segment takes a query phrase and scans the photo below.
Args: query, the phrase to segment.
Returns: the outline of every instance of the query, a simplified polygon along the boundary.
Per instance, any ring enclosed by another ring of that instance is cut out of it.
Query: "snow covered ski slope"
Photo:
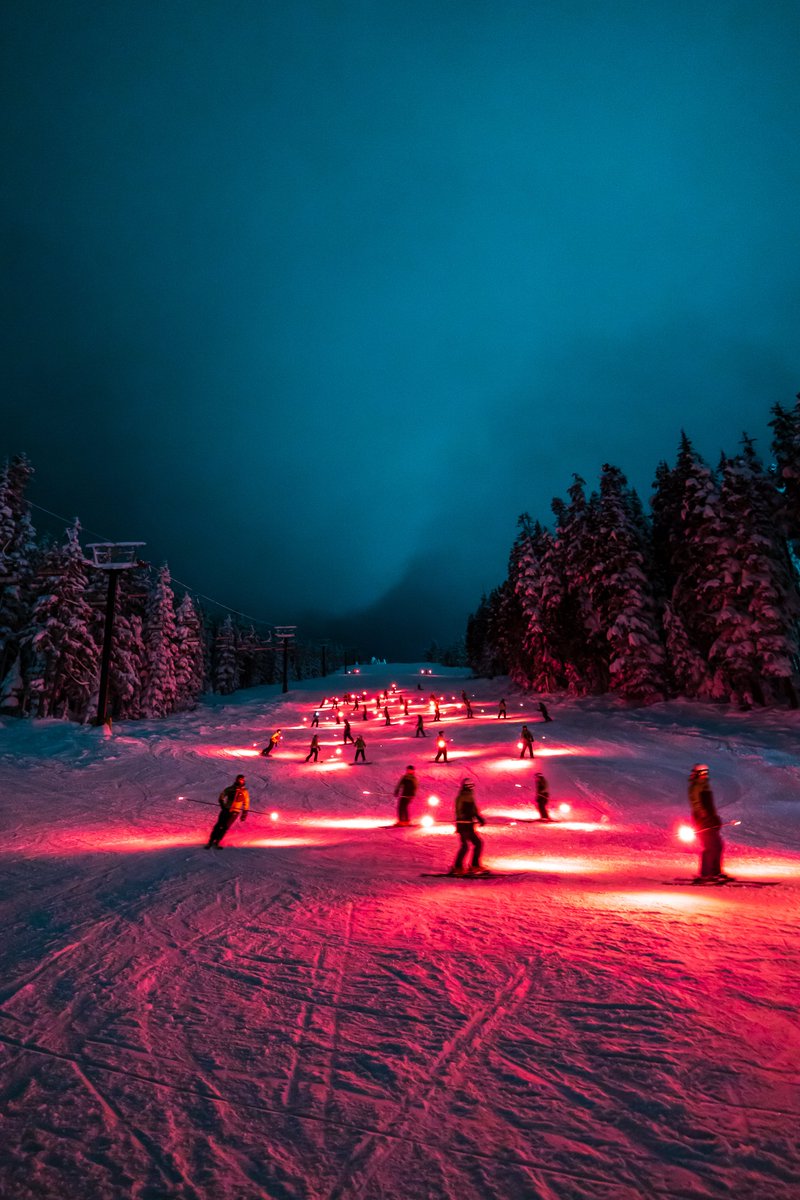
[[[678,702],[628,712],[605,700],[548,702],[554,723],[541,724],[535,698],[516,695],[505,680],[471,681],[461,672],[398,666],[306,683],[282,697],[274,688],[242,693],[168,721],[120,725],[112,734],[53,721],[0,725],[2,948],[0,962],[0,1196],[19,1200],[72,1196],[87,1200],[529,1200],[697,1200],[735,1195],[752,1200],[796,1200],[800,1194],[800,1036],[798,1032],[800,873],[800,717],[792,712],[744,714]],[[768,888],[677,887],[665,882],[694,875],[697,854],[675,837],[687,815],[686,777],[693,762],[706,761],[727,828],[724,868],[738,879],[777,882]],[[500,876],[475,884],[420,876],[448,870],[458,845],[450,822],[456,789],[468,775],[485,819],[485,864]],[[389,698],[391,726],[375,708],[351,714],[353,734],[365,737],[368,764],[358,764],[326,706],[317,731],[309,724],[325,693],[366,689],[371,698],[394,681],[410,703]],[[241,771],[246,775],[253,812],[229,831],[222,852],[203,849],[217,810],[217,794]],[[395,828],[394,785],[410,762],[421,780],[408,828]],[[535,822],[533,771],[548,776],[553,823]],[[520,760],[517,743],[523,720],[534,734],[536,759]],[[438,728],[447,735],[449,763],[434,764]],[[429,721],[430,691],[443,698],[441,727]],[[304,763],[313,731],[320,734],[320,762]],[[283,737],[268,759],[259,752],[279,726]],[[459,707],[462,686],[473,698],[474,720]],[[424,715],[427,738],[414,738],[417,713]],[[496,718],[500,698],[507,699],[508,720]]]

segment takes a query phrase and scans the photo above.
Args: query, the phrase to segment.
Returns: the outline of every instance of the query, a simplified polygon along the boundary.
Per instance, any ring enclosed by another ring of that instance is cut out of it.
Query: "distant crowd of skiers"
[[[695,764],[689,776],[688,795],[692,824],[697,838],[700,854],[699,870],[694,883],[724,883],[732,878],[722,871],[722,823],[716,808],[709,780],[709,767],[704,764]],[[487,874],[481,862],[483,842],[475,827],[486,824],[476,804],[474,780],[466,776],[462,781],[455,799],[454,823],[459,844],[455,860],[448,874],[456,876]],[[219,794],[220,812],[209,836],[206,848],[221,848],[222,840],[235,821],[247,819],[250,803],[244,775],[239,774],[231,785]],[[397,801],[396,826],[401,827],[410,825],[410,806],[418,791],[418,778],[413,764],[409,764],[395,787],[393,795]],[[550,821],[548,783],[542,772],[534,772],[536,805],[541,821]],[[353,738],[349,720],[343,718],[343,744],[354,744],[355,762],[365,762],[366,742],[360,734]],[[522,727],[520,758],[534,758],[534,738],[525,723]],[[267,758],[282,739],[282,728],[274,731],[261,753]],[[447,763],[447,741],[441,733],[437,736],[437,751],[434,761]],[[318,761],[320,747],[318,734],[313,734],[305,762]],[[390,723],[388,706],[389,694],[385,692],[376,702],[386,715],[386,723]],[[426,736],[422,714],[417,717],[415,737]],[[498,707],[497,719],[507,719],[506,701],[502,698]],[[463,690],[461,694],[468,719],[473,716],[471,703]],[[434,721],[440,720],[438,699],[432,695],[431,704],[434,709]],[[546,707],[542,702],[539,707],[544,721],[552,721]],[[363,705],[358,697],[345,696],[345,702],[355,699],[354,711]],[[338,702],[335,697],[336,722],[342,723]],[[319,727],[319,709],[316,709],[311,724]],[[408,701],[400,699],[408,716]],[[472,852],[469,866],[465,865],[470,848]]]

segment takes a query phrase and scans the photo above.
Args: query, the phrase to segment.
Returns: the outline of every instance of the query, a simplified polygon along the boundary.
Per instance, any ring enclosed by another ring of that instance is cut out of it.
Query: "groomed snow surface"
[[[275,1200],[517,1200],[743,1197],[747,1200],[796,1200],[800,1194],[800,1079],[798,915],[800,908],[800,716],[788,712],[744,713],[678,702],[629,711],[605,701],[548,701],[554,723],[543,725],[534,698],[517,695],[504,680],[469,680],[464,671],[376,666],[291,688],[243,692],[168,721],[119,725],[112,734],[58,722],[4,722],[0,728],[3,931],[0,983],[0,1195],[5,1198]],[[716,800],[727,821],[725,867],[741,880],[779,881],[770,887],[680,887],[666,881],[695,874],[698,855],[678,842],[675,828],[687,816],[686,777],[695,761],[708,762]],[[322,710],[320,762],[306,764],[310,719],[325,693],[381,689],[393,683],[410,699],[410,718],[351,718],[367,742],[367,765],[356,765],[328,708]],[[458,784],[468,774],[485,817],[485,863],[504,875],[481,881],[422,877],[450,866],[458,842],[449,821]],[[204,850],[219,793],[243,770],[255,812],[230,830],[223,851]],[[516,748],[522,720],[531,724],[557,822],[532,822],[533,766]],[[422,781],[411,817],[435,816],[432,827],[394,828],[393,787],[409,762]],[[424,741],[412,735],[432,689],[441,695],[451,761],[435,766],[435,726]],[[257,753],[277,726],[284,738],[269,760]],[[471,722],[458,705],[462,686],[475,698]],[[505,694],[509,720],[495,716]]]

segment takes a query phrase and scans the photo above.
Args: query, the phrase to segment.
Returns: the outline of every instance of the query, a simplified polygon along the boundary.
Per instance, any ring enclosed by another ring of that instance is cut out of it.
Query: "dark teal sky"
[[[32,499],[114,537],[142,540],[192,586],[271,621],[302,621],[308,609],[345,614],[376,606],[355,627],[375,631],[361,653],[412,655],[432,637],[449,640],[485,590],[500,582],[520,511],[549,520],[549,505],[579,471],[593,485],[604,460],[618,464],[646,497],[658,459],[673,458],[682,426],[712,461],[749,429],[766,455],[769,406],[792,400],[800,385],[800,9],[799,3],[567,2],[273,3],[268,0],[130,0],[45,3],[7,1],[1,25],[4,287],[2,455],[25,449],[38,468]]]

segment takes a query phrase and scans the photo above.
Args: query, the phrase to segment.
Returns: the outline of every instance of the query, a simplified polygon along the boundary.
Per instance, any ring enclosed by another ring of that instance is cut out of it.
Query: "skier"
[[[275,749],[281,739],[282,731],[279,727],[271,736],[268,745],[262,750],[261,755],[267,757]]]
[[[534,741],[533,736],[530,732],[527,724],[523,724],[521,732],[522,749],[520,755],[520,759],[524,758],[527,750],[531,759],[534,759]]]
[[[403,710],[404,716],[409,717],[409,703],[407,698],[403,698]]]
[[[344,720],[343,737],[343,744],[354,743],[354,739],[352,735],[349,719],[345,718]]]
[[[311,727],[319,727],[319,711],[315,709],[313,716],[312,722],[311,723]]]
[[[365,741],[362,735],[360,733],[355,740],[355,752],[354,763],[358,763],[359,759],[366,764],[365,751]]]
[[[448,760],[447,755],[447,744],[444,735],[440,733],[437,738],[437,753],[434,761],[438,762],[442,759],[446,764]]]
[[[723,845],[720,833],[721,821],[715,806],[713,794],[709,781],[709,767],[704,764],[695,764],[689,776],[688,794],[692,820],[697,836],[701,853],[699,874],[693,882],[697,883],[716,882],[724,882],[732,878],[723,872],[721,864]]]
[[[307,764],[313,755],[314,762],[317,762],[320,748],[318,735],[314,734],[310,744],[309,752],[305,760]]]
[[[368,711],[365,703],[362,708],[362,720],[368,720]]]
[[[455,800],[455,815],[456,831],[460,840],[460,844],[455,861],[449,874],[459,876],[465,874],[463,865],[471,843],[472,847],[472,858],[469,874],[484,874],[480,859],[483,846],[482,840],[478,835],[475,828],[476,823],[482,826],[486,823],[477,808],[472,781],[465,777]]]
[[[388,705],[385,705],[383,709],[384,717],[385,719],[384,724],[387,726],[391,725],[391,720],[389,712]]]
[[[552,819],[548,813],[549,793],[548,785],[544,775],[540,772],[535,772],[536,790],[536,802],[541,821],[551,821]]]
[[[439,701],[435,699],[434,704],[434,718],[433,716],[434,723],[441,721],[441,716],[440,712]]]
[[[544,722],[551,722],[552,720],[549,714],[548,710],[546,706],[543,702],[539,702],[538,707],[541,714]]]
[[[466,716],[468,719],[472,719],[474,714],[473,713],[471,702],[464,689],[462,691],[461,695],[466,711]]]
[[[418,782],[413,764],[408,764],[406,771],[398,782],[394,791],[394,796],[398,799],[397,818],[396,825],[401,826],[410,825],[409,807],[417,792]]]
[[[415,737],[421,736],[426,737],[427,735],[425,731],[424,726],[423,718],[422,714],[418,714],[417,719],[417,724],[415,733]]]
[[[497,717],[498,719],[503,718],[504,720],[507,716],[506,705],[505,699],[501,699],[498,709]]]
[[[223,838],[228,830],[238,817],[244,822],[249,808],[249,794],[245,784],[245,777],[238,774],[233,784],[223,790],[219,796],[220,811],[205,848],[223,848],[221,844]]]

